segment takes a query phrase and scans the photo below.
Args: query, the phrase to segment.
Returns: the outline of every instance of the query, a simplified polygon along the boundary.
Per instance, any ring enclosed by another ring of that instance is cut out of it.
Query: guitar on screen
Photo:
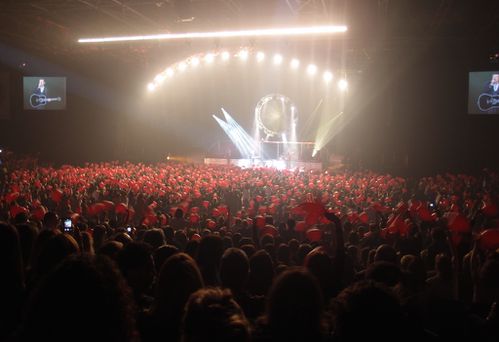
[[[44,106],[48,103],[53,102],[60,102],[62,101],[61,97],[52,98],[48,98],[44,95],[32,94],[30,98],[30,103],[31,107],[36,108]]]
[[[492,95],[484,93],[482,93],[478,98],[477,105],[481,112],[482,111],[488,111],[494,109],[499,109],[499,95]]]

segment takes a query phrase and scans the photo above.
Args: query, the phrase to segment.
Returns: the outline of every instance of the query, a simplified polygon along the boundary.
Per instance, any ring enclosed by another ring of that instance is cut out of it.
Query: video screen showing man
[[[485,92],[492,95],[499,95],[499,74],[493,74],[491,79],[489,83],[488,83],[486,87]]]
[[[37,87],[33,93],[39,95],[45,95],[45,97],[47,93],[45,85],[45,81],[44,79],[40,79]]]
[[[24,103],[24,109],[31,110],[60,110],[66,108],[66,79],[63,77],[24,77],[23,81]]]

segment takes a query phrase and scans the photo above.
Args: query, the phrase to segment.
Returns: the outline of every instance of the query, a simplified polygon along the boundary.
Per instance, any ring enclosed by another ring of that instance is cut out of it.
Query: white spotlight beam
[[[226,112],[222,107],[221,109],[228,125],[229,124],[234,129],[239,138],[240,143],[242,144],[247,151],[249,155],[250,155],[255,152],[256,152],[256,144],[253,138],[238,124],[236,120],[232,118],[228,112]]]
[[[230,125],[215,115],[211,115],[217,122],[237,148],[242,156],[245,156],[247,153],[243,146],[241,146],[240,142],[236,133],[230,126]]]
[[[328,25],[324,26],[294,27],[284,28],[262,29],[227,31],[201,32],[174,33],[128,36],[122,36],[95,38],[82,38],[78,39],[78,43],[101,43],[150,40],[168,40],[191,39],[233,38],[240,37],[270,37],[319,35],[329,35],[339,33],[343,33],[347,31],[347,26],[343,25]]]

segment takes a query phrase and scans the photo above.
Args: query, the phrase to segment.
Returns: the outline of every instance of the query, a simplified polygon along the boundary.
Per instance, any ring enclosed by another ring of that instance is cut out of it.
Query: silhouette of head
[[[29,302],[27,316],[21,330],[21,341],[41,340],[46,341],[89,341],[93,340],[112,341],[135,341],[137,336],[133,315],[132,302],[130,291],[121,275],[113,264],[108,258],[96,256],[71,256],[57,267],[42,281]]]
[[[249,324],[243,312],[240,307],[233,298],[230,290],[222,290],[218,288],[206,288],[198,291],[192,294],[186,306],[186,310],[183,323],[183,336],[182,340],[185,342],[218,341],[223,342],[246,342],[250,340]]]

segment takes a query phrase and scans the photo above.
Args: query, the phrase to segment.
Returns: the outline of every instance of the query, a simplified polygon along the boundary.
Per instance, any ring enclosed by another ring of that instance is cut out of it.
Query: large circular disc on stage
[[[259,129],[263,131],[267,139],[273,137],[278,137],[279,139],[288,132],[295,117],[295,106],[289,98],[280,94],[269,94],[260,99],[255,109],[255,116]]]

